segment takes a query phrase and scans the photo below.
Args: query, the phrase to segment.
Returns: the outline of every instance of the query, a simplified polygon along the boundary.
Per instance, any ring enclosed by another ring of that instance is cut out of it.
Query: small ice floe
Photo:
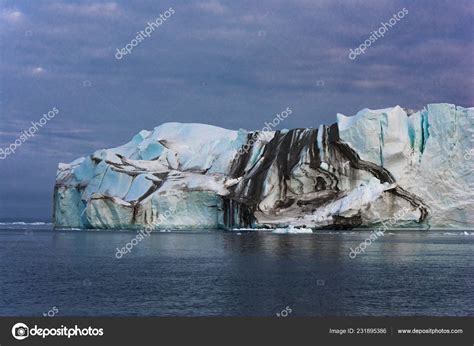
[[[242,235],[242,233],[238,232],[239,233],[235,233],[238,235]]]
[[[289,227],[285,228],[277,228],[272,231],[273,234],[310,234],[314,232],[309,228],[295,228],[295,227],[290,225]]]
[[[474,235],[474,233],[470,233],[466,231],[462,231],[464,232],[445,232],[442,234],[447,235]]]

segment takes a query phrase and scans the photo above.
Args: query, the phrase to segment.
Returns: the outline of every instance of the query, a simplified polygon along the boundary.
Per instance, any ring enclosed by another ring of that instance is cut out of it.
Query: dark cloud
[[[473,6],[471,1],[459,1],[303,0],[225,1],[221,0],[183,1],[3,1],[0,6],[0,28],[2,44],[1,73],[1,105],[0,142],[3,147],[12,142],[31,121],[36,121],[54,106],[60,109],[60,114],[8,159],[0,161],[0,201],[1,205],[0,218],[43,219],[51,216],[51,196],[57,162],[67,162],[100,148],[121,145],[142,128],[150,129],[166,121],[197,122],[208,123],[228,128],[260,128],[279,111],[290,105],[295,113],[281,125],[288,127],[316,127],[321,123],[334,123],[336,112],[352,115],[362,108],[385,108],[396,104],[417,109],[430,102],[448,102],[466,106],[473,106],[472,80],[473,70]],[[349,49],[355,48],[392,16],[404,7],[410,12],[356,60],[348,59]],[[177,12],[119,62],[114,56],[117,48],[122,48],[170,6]]]

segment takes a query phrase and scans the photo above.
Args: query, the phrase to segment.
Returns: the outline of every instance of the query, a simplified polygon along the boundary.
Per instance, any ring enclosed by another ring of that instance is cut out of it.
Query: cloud
[[[17,23],[21,21],[23,19],[24,15],[22,12],[16,9],[3,9],[1,13],[0,14],[0,18],[4,21],[11,24]]]
[[[46,72],[44,68],[40,66],[36,67],[35,67],[31,69],[31,73],[36,76],[45,74]]]
[[[325,8],[332,9],[340,7],[359,9],[363,8],[364,10],[367,9],[382,8],[386,7],[390,5],[390,0],[347,0],[343,2],[338,2],[331,0],[294,0],[293,3],[306,9],[320,10]]]
[[[50,208],[51,192],[43,193],[44,186],[53,186],[57,162],[67,162],[102,147],[113,147],[123,144],[142,128],[150,129],[165,121],[208,123],[228,128],[257,128],[284,105],[290,104],[298,115],[288,119],[287,127],[307,127],[334,123],[336,113],[354,114],[365,107],[376,109],[398,104],[416,109],[424,107],[427,102],[448,102],[471,107],[474,102],[471,79],[473,51],[471,20],[473,12],[472,0],[451,2],[421,0],[407,3],[401,0],[349,0],[342,2],[330,0],[276,0],[250,1],[198,0],[176,4],[177,15],[161,30],[148,39],[128,58],[119,62],[113,57],[116,48],[129,40],[165,7],[152,0],[129,1],[107,0],[24,1],[19,5],[0,5],[0,36],[3,46],[0,67],[3,90],[0,140],[9,142],[55,104],[62,114],[49,124],[0,170],[15,183],[0,186],[0,203],[24,203],[17,196],[27,193],[41,196],[41,203],[29,206],[45,205]],[[405,6],[411,13],[353,62],[348,57],[349,49],[357,46],[394,13]],[[45,178],[40,179],[32,167],[39,167]],[[25,205],[23,214],[30,216]],[[25,172],[22,179],[17,172]]]
[[[207,12],[218,15],[228,12],[228,9],[217,0],[209,0],[209,1],[198,3],[197,7],[206,12]]]
[[[252,24],[259,24],[257,25],[267,24],[269,20],[268,19],[268,13],[263,14],[257,13],[253,14],[246,14],[240,17],[241,21],[245,23]]]
[[[61,14],[76,15],[90,17],[114,17],[119,16],[121,12],[118,4],[114,2],[108,2],[104,3],[77,4],[56,3],[48,5],[48,9],[51,11],[60,13]]]
[[[244,30],[236,28],[236,29],[219,27],[220,28],[215,28],[207,30],[198,30],[193,32],[191,36],[201,40],[215,39],[234,40],[242,39],[249,36],[248,32]]]

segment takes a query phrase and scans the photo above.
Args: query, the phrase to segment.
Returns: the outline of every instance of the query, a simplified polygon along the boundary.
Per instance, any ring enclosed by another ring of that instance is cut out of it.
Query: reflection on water
[[[52,306],[57,306],[62,315],[183,315],[188,316],[217,315],[274,316],[282,311],[291,311],[290,316],[315,315],[473,315],[473,265],[474,235],[454,232],[403,232],[388,234],[378,239],[354,259],[349,258],[349,251],[367,238],[369,232],[323,232],[312,234],[282,235],[260,232],[226,232],[220,231],[155,233],[139,242],[129,253],[117,260],[115,252],[136,236],[135,232],[89,231],[69,231],[53,232],[39,225],[23,230],[0,230],[0,315],[40,315]]]

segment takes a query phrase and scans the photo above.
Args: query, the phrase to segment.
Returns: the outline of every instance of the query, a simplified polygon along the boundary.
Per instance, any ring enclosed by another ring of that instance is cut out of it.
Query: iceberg
[[[306,228],[297,228],[291,225],[289,227],[285,228],[277,228],[272,231],[273,234],[311,234],[314,232],[310,229]]]
[[[447,104],[430,104],[417,112],[397,106],[378,110],[363,109],[353,116],[338,114],[336,124],[269,132],[240,130],[236,131],[203,124],[166,123],[150,131],[142,130],[127,143],[116,148],[98,150],[89,156],[58,166],[54,195],[54,224],[55,228],[176,230],[183,229],[282,229],[286,232],[316,229],[345,229],[357,227],[372,227],[388,221],[395,228],[472,230],[474,202],[472,163],[465,154],[470,151],[473,134],[474,109]]]

